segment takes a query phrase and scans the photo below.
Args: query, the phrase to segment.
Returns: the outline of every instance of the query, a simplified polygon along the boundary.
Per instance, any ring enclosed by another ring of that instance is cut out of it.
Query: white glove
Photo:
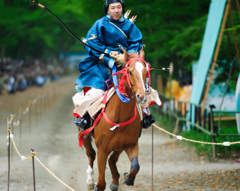
[[[110,54],[111,58],[113,56],[118,56],[119,54],[119,52],[117,51],[111,51]]]
[[[125,59],[125,55],[124,54],[120,54],[116,56],[110,54],[110,56],[115,60],[115,64],[118,68],[119,67],[126,63]]]

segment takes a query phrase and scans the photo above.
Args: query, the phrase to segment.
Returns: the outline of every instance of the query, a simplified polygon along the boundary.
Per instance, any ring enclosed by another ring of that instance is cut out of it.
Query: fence
[[[218,128],[214,128],[214,124],[213,105],[209,108],[204,108],[199,105],[192,104],[188,102],[184,102],[173,98],[171,99],[161,94],[161,98],[163,102],[163,106],[158,108],[158,112],[166,116],[176,118],[175,127],[173,131],[177,134],[177,131],[181,130],[185,123],[185,128],[192,128],[199,131],[207,134],[213,138],[213,143],[211,143],[196,141],[177,136],[164,130],[164,129],[159,127],[154,124],[155,127],[164,132],[170,135],[175,137],[180,140],[184,140],[204,144],[211,144],[214,148],[216,144],[217,145],[229,146],[232,144],[239,144],[240,142],[231,143],[227,142],[221,143],[215,143],[214,137],[219,136],[224,136],[218,133]],[[11,114],[10,118],[7,118],[7,122],[8,156],[8,189],[9,191],[10,173],[10,157],[13,156],[13,150],[17,151],[16,152],[22,160],[28,160],[32,159],[33,175],[33,183],[34,191],[36,190],[35,179],[35,160],[58,181],[70,190],[75,190],[67,185],[46,167],[36,155],[35,151],[31,148],[30,156],[28,157],[21,155],[14,140],[13,131],[15,132],[18,127],[19,129],[19,134],[21,137],[21,129],[23,125],[29,127],[29,131],[31,131],[32,122],[39,120],[41,116],[50,105],[57,101],[57,97],[62,93],[60,92],[66,91],[66,87],[63,86],[62,88],[58,88],[58,91],[54,90],[53,92],[38,97],[34,99],[30,100],[25,108],[21,108],[16,118],[14,114]],[[194,114],[194,118],[192,117]]]
[[[52,172],[46,167],[36,155],[36,153],[32,147],[31,149],[29,157],[26,157],[21,154],[14,140],[14,133],[19,136],[20,146],[22,143],[22,127],[28,128],[30,133],[33,125],[33,122],[37,123],[43,115],[47,108],[48,108],[56,102],[58,97],[64,92],[65,92],[72,87],[67,84],[57,88],[51,88],[51,90],[42,95],[40,95],[33,99],[29,100],[26,106],[20,108],[18,114],[12,114],[6,118],[7,124],[6,122],[7,138],[8,168],[8,181],[7,190],[10,191],[10,179],[11,159],[13,159],[13,151],[15,150],[19,157],[23,160],[28,160],[32,159],[33,177],[33,190],[36,191],[35,170],[35,160],[51,175],[58,181],[70,190],[74,191],[75,190],[66,184],[61,180]]]
[[[233,115],[240,112],[234,111],[226,111],[228,112],[220,111],[214,111],[215,105],[210,105],[209,107],[205,107],[185,101],[182,101],[173,97],[172,98],[168,97],[163,94],[160,94],[160,97],[163,103],[162,107],[154,107],[154,110],[161,115],[165,116],[170,119],[170,123],[175,125],[172,131],[174,134],[179,133],[183,130],[189,130],[194,129],[192,130],[197,131],[200,133],[204,133],[210,136],[212,140],[212,142],[216,144],[216,137],[220,137],[235,136],[240,137],[238,133],[234,133],[229,134],[225,133],[221,133],[221,129],[223,121],[226,120],[234,119]],[[212,145],[213,154],[213,158],[217,157],[216,156],[216,149],[215,144]]]

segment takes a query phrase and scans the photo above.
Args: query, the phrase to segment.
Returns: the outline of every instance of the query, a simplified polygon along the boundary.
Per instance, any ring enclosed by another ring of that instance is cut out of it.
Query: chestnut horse
[[[130,172],[124,175],[124,183],[128,185],[134,185],[134,179],[139,170],[140,166],[138,162],[138,142],[141,132],[141,121],[139,113],[136,110],[136,104],[142,104],[146,102],[146,93],[145,88],[147,72],[146,63],[144,60],[144,51],[141,50],[140,54],[129,54],[124,51],[125,59],[127,63],[125,66],[125,80],[123,84],[124,91],[131,100],[127,103],[120,100],[116,92],[109,101],[105,109],[105,113],[109,121],[102,117],[97,124],[91,134],[83,139],[83,144],[86,149],[86,153],[89,160],[89,165],[87,171],[87,180],[88,190],[93,189],[94,184],[93,177],[93,165],[96,155],[91,143],[91,135],[95,140],[97,151],[98,172],[99,172],[97,184],[95,187],[95,191],[100,191],[105,190],[106,185],[105,178],[105,171],[107,159],[110,154],[108,161],[112,176],[112,182],[109,189],[116,191],[118,190],[120,174],[117,169],[116,163],[121,153],[125,150],[131,163]],[[108,122],[110,121],[116,124],[120,124],[131,120],[131,122],[123,126],[119,126],[115,129],[109,129],[114,126]],[[124,76],[123,74],[119,74],[118,79]]]

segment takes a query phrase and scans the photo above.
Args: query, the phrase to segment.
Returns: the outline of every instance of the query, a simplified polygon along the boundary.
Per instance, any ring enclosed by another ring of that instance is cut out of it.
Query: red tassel
[[[89,133],[94,129],[95,125],[91,127],[80,133],[79,138],[79,146],[82,147],[83,145],[83,140],[84,136],[88,134]]]
[[[120,83],[119,84],[119,93],[123,95],[127,95],[126,96],[128,95],[124,92],[124,84],[126,80],[127,76],[127,74],[124,74],[122,78],[121,79]]]
[[[100,114],[98,115],[93,124],[93,126],[80,133],[79,138],[79,146],[82,147],[83,145],[83,140],[84,136],[91,132],[95,127],[99,121],[102,116],[105,109],[105,107],[103,107]],[[107,91],[102,102],[105,106],[107,101],[107,96],[109,91]]]
[[[84,95],[86,95],[86,93],[92,88],[90,87],[83,87]]]
[[[81,118],[81,116],[77,113],[74,112],[74,109],[73,111],[73,116],[76,117]]]

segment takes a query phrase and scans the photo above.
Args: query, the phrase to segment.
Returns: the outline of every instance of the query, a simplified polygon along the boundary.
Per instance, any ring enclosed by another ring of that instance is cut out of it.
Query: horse
[[[112,181],[110,187],[111,191],[116,191],[118,190],[120,174],[119,173],[116,164],[121,153],[125,151],[131,163],[130,172],[124,175],[124,183],[127,185],[134,185],[135,178],[140,168],[138,160],[138,155],[139,149],[138,140],[141,134],[141,117],[136,108],[137,104],[142,104],[146,102],[146,88],[145,90],[146,78],[148,73],[147,64],[144,60],[145,53],[141,49],[140,54],[134,53],[128,54],[124,49],[124,56],[127,63],[122,71],[125,71],[118,75],[118,80],[121,81],[118,86],[122,85],[122,90],[130,99],[129,103],[121,101],[116,92],[111,98],[106,105],[105,111],[105,117],[101,117],[94,129],[89,135],[83,139],[83,145],[85,148],[89,163],[87,171],[87,186],[89,190],[102,191],[106,189],[105,175],[105,171],[107,160],[109,165],[112,176]],[[95,144],[97,148],[98,176],[98,180],[96,185],[94,185],[93,174],[93,166],[96,155],[91,143],[92,137],[95,139]],[[115,123],[116,125],[112,128]],[[121,79],[125,78],[125,80]]]

